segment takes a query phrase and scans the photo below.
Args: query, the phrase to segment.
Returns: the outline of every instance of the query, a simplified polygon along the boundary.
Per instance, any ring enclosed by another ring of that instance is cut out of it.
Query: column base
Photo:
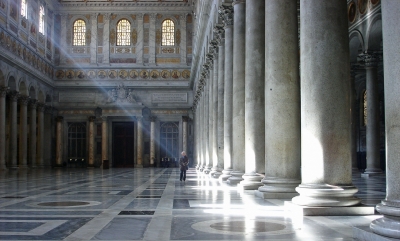
[[[387,237],[382,236],[374,233],[372,231],[369,227],[353,227],[353,238],[357,239],[355,240],[372,241],[397,241],[400,239],[395,239]]]
[[[212,174],[210,174],[212,178],[219,179],[219,178],[222,174],[222,172],[220,171],[216,171]]]
[[[254,191],[255,196],[265,199],[291,199],[296,196],[299,194],[296,192],[292,193],[288,192],[284,193],[274,192],[264,192],[257,190]],[[260,186],[259,190],[261,188]]]
[[[233,171],[229,174],[231,175],[227,181],[228,184],[231,185],[236,185],[242,181],[243,181],[242,175],[243,177],[244,173],[244,172],[237,171]]]
[[[349,206],[354,206],[360,204],[361,200],[353,196],[359,190],[353,186],[336,186],[325,184],[301,184],[295,189],[300,195],[293,198],[292,201],[293,203],[301,206],[318,207],[335,207],[342,206],[340,207]]]
[[[205,174],[209,174],[211,171],[211,167],[210,166],[206,166],[203,171]]]
[[[242,176],[243,180],[237,185],[239,189],[244,190],[256,190],[264,184],[260,183],[263,178],[262,176],[256,173],[247,173]]]
[[[19,169],[20,169],[24,170],[29,169],[28,165],[19,165]]]
[[[6,166],[7,165],[0,165],[0,171],[4,171],[8,170]]]
[[[141,163],[140,165],[136,165],[135,168],[143,168],[143,165]]]
[[[232,169],[225,169],[222,171],[222,175],[220,175],[219,180],[221,182],[226,182],[232,175],[231,176]]]
[[[400,206],[398,202],[391,202],[383,199],[382,203],[378,204],[376,208],[378,212],[384,215],[385,217],[374,220],[370,225],[371,230],[375,233],[380,235],[389,237],[391,238],[400,239]]]
[[[373,215],[375,212],[375,208],[370,206],[354,206],[346,207],[348,206],[343,207],[343,206],[337,207],[339,206],[333,207],[316,207],[304,206],[298,205],[290,201],[285,201],[284,206],[285,212],[287,212],[297,216],[354,216]]]
[[[365,173],[361,173],[361,177],[363,178],[367,178],[376,176],[380,176],[384,174],[383,172],[375,173],[369,173],[363,172]]]

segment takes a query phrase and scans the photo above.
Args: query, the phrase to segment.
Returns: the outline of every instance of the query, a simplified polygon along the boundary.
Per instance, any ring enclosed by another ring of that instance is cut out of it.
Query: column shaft
[[[231,184],[236,184],[243,180],[242,177],[245,171],[245,93],[245,52],[246,44],[245,46],[246,23],[246,3],[242,0],[238,0],[233,3],[234,11],[233,19],[234,23],[233,38],[233,98],[232,121],[234,127],[232,131],[232,144],[233,148],[232,153],[232,164],[233,170],[231,173],[232,177],[227,181]]]
[[[180,17],[180,37],[181,35],[179,42],[180,40],[179,46],[180,44],[180,50],[181,64],[186,64],[187,62],[186,51],[187,47],[186,38],[186,25],[187,15],[185,14],[181,14]]]
[[[108,153],[108,122],[107,117],[104,117],[103,115],[102,124],[102,161],[107,160],[109,160]]]
[[[385,97],[385,115],[386,149],[386,182],[387,188],[386,199],[376,206],[377,211],[384,215],[384,217],[373,221],[370,226],[374,233],[393,238],[400,239],[400,172],[400,161],[399,163],[400,151],[398,145],[400,138],[400,119],[399,115],[400,105],[400,95],[398,94],[400,90],[400,50],[398,47],[398,40],[400,37],[400,29],[398,26],[398,18],[400,11],[400,1],[382,0],[381,7],[382,5],[383,50],[384,75],[385,83],[384,87]]]
[[[0,170],[4,170],[7,169],[6,166],[5,151],[6,153],[6,101],[7,87],[0,87]]]
[[[138,23],[137,32],[137,37],[136,54],[136,61],[138,64],[142,64],[143,62],[143,14],[138,14],[137,17],[137,25]]]
[[[103,16],[104,25],[103,28],[103,63],[105,64],[109,64],[109,60],[110,60],[109,56],[110,52],[110,40],[109,42],[110,28],[109,26],[110,22],[110,15],[112,14],[106,13]],[[102,159],[104,160],[108,160],[108,158],[106,159]]]
[[[259,188],[257,194],[264,198],[291,198],[297,195],[295,189],[300,183],[300,156],[301,152],[300,141],[300,92],[299,69],[297,0],[267,0],[265,11],[265,30],[266,34],[265,45],[265,158],[265,177],[262,182],[264,186]]]
[[[155,137],[155,125],[156,117],[153,116],[149,119],[151,120],[150,127],[150,166],[155,167],[155,158],[156,160],[155,153],[155,142],[156,144]]]
[[[19,167],[22,168],[27,168],[27,140],[28,134],[27,136],[28,131],[27,126],[27,106],[29,102],[29,97],[25,96],[20,96],[19,103],[20,101],[20,112],[19,121],[20,119],[19,128]]]
[[[143,128],[142,117],[136,117],[137,119],[137,167],[141,168],[142,166],[143,168]]]
[[[150,15],[149,34],[149,63],[150,65],[154,65],[156,60],[156,56],[155,58],[156,52],[156,35],[155,37],[156,32],[155,28],[156,14],[154,13],[152,13],[148,15]]]
[[[244,179],[240,184],[243,189],[257,189],[261,184],[262,177],[256,173],[263,173],[265,168],[265,106],[264,93],[265,43],[265,1],[253,0],[246,0],[246,57],[245,70],[246,74],[245,79],[245,120],[245,174],[241,177]]]
[[[37,146],[37,158],[36,162],[39,167],[43,167],[44,165],[44,120],[44,112],[45,108],[44,104],[40,103],[38,105],[38,127]]]
[[[68,52],[67,47],[67,22],[68,14],[62,13],[64,14],[60,14],[61,16],[61,27],[60,46],[60,63],[62,64],[66,64],[66,62],[69,50]]]
[[[89,120],[89,132],[88,136],[89,140],[88,141],[89,145],[88,150],[88,166],[93,168],[95,159],[94,146],[94,122],[96,117],[94,116],[90,116],[88,120]]]
[[[18,126],[17,119],[17,108],[18,92],[14,91],[10,94],[10,122],[9,120],[10,128],[9,134],[10,136],[10,147],[9,152],[10,164],[10,168],[18,168],[17,157],[18,146],[17,145],[17,137],[18,139],[17,133],[18,135],[17,126]]]
[[[63,163],[63,118],[62,116],[58,116],[56,119],[57,123],[56,121],[56,161],[55,165],[59,167],[61,167]]]
[[[351,157],[351,144],[350,87],[349,76],[350,72],[349,55],[348,24],[346,16],[347,1],[300,0],[300,13],[301,29],[300,33],[301,53],[301,144],[302,184],[295,189],[300,195],[292,199],[294,204],[309,206],[351,206],[357,204],[361,201],[353,196],[358,190],[352,184]]]
[[[209,151],[209,94],[210,80],[208,79],[206,84],[204,87],[204,92],[203,101],[204,107],[203,112],[204,110],[204,122],[203,126],[204,130],[203,135],[204,140],[203,144],[204,154],[204,164],[203,168],[207,175],[207,172],[208,174],[207,168],[210,164]]]
[[[213,138],[212,145],[212,160],[213,162],[212,177],[217,178],[222,174],[223,167],[223,163],[221,163],[218,159],[218,78],[219,64],[218,53],[217,51],[214,55],[213,72],[213,84],[212,88],[213,90],[212,109],[213,121],[212,140]]]
[[[207,146],[208,150],[208,160],[209,160],[206,166],[206,170],[204,172],[207,174],[209,174],[213,165],[213,85],[214,79],[213,72],[212,70],[213,66],[210,66],[209,78],[208,81],[207,85],[208,95],[208,130],[207,134],[208,138]]]
[[[91,13],[91,30],[90,55],[90,63],[92,64],[96,64],[97,62],[97,28],[98,30],[97,22],[98,24],[97,18],[98,14],[97,13],[93,13],[92,15]]]
[[[30,152],[29,159],[30,157],[29,163],[32,168],[35,168],[37,165],[36,155],[37,151],[36,144],[37,146],[37,138],[36,131],[37,125],[36,121],[37,113],[36,109],[37,107],[36,100],[32,100],[30,104],[30,124],[29,137],[30,135],[29,141],[30,149],[29,147]]]

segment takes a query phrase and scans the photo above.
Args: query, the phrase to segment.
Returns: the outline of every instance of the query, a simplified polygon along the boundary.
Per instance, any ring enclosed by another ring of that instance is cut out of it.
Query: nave
[[[179,168],[151,168],[121,169],[37,169],[3,172],[0,178],[0,240],[155,240],[263,240],[346,241],[353,240],[353,227],[367,229],[372,221],[382,215],[358,216],[307,216],[301,217],[284,211],[284,202],[290,200],[276,199],[262,199],[254,195],[254,191],[237,192],[237,187],[230,186],[193,169],[189,169],[186,182],[179,182]],[[385,197],[385,177],[381,175],[368,178],[361,178],[359,173],[353,173],[353,183],[360,191],[355,195],[361,199],[364,205],[374,206]]]

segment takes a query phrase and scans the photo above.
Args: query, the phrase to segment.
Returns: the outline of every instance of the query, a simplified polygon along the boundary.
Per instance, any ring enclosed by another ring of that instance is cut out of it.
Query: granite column
[[[387,188],[386,199],[376,206],[377,211],[384,215],[384,217],[373,221],[370,228],[377,234],[393,238],[400,239],[400,163],[399,159],[400,155],[399,143],[400,139],[400,118],[399,114],[400,104],[400,50],[398,46],[398,41],[400,37],[400,29],[398,25],[398,17],[400,13],[400,1],[382,0],[381,7],[382,5],[383,51],[384,75],[385,83],[384,87],[385,99],[385,115],[386,149],[386,178]]]
[[[213,42],[215,43],[214,47],[214,51],[213,74],[213,83],[212,87],[213,91],[212,105],[213,117],[212,145],[212,157],[213,165],[212,172],[209,174],[214,178],[219,178],[219,177],[222,173],[223,167],[223,163],[218,160],[218,82],[219,66],[218,51],[217,42]]]
[[[367,107],[366,137],[366,167],[365,171],[362,175],[363,177],[367,177],[371,175],[383,173],[380,167],[380,127],[379,114],[380,110],[379,105],[378,70],[377,72],[377,66],[379,62],[379,56],[372,54],[365,53],[360,55],[359,54],[359,59],[362,64],[364,64],[366,71],[366,85]]]
[[[346,17],[347,7],[347,0],[336,1],[300,0],[300,10],[301,76],[301,139],[302,183],[295,189],[300,195],[293,198],[293,203],[298,205],[318,207],[349,206],[360,204],[360,200],[353,195],[359,190],[352,183],[351,156],[351,142],[350,84],[349,79],[350,70],[349,55],[348,22]]]
[[[29,157],[30,159],[29,161],[30,167],[35,168],[37,165],[37,161],[36,157],[37,151],[37,137],[36,133],[37,125],[36,119],[37,115],[37,100],[31,100],[29,107],[30,107],[30,115],[29,134],[29,144],[30,148],[29,149],[30,153]]]
[[[94,122],[96,118],[95,116],[91,116],[88,118],[89,124],[89,130],[88,139],[89,137],[88,144],[89,144],[88,149],[88,166],[93,168],[95,159],[94,146],[94,135],[95,137],[94,130]]]
[[[264,97],[265,39],[265,1],[253,0],[246,0],[246,37],[245,70],[246,74],[245,79],[245,133],[245,173],[242,177],[244,180],[240,182],[240,188],[247,190],[253,190],[263,185],[261,182],[262,176],[257,173],[264,173],[265,165],[265,112],[264,108],[265,102]]]
[[[28,134],[27,123],[28,119],[27,112],[27,106],[29,102],[29,97],[27,96],[21,96],[20,94],[19,99],[20,106],[19,127],[19,168],[26,168],[28,167],[27,162],[27,149],[28,151],[27,144],[27,132]]]
[[[136,117],[137,121],[137,167],[142,168],[143,166],[143,117]]]
[[[101,139],[102,147],[102,162],[105,160],[109,160],[108,153],[108,118],[105,116],[103,116],[102,119],[102,141]],[[103,167],[104,169],[104,166]]]
[[[233,22],[233,35],[233,96],[232,121],[234,127],[232,130],[232,144],[233,148],[232,153],[232,166],[233,170],[231,173],[232,176],[228,179],[228,183],[234,185],[242,181],[242,177],[245,171],[245,92],[245,55],[246,21],[246,0],[237,0],[233,2],[234,11]]]
[[[55,166],[60,167],[62,166],[63,162],[63,117],[61,116],[57,116],[56,119],[56,161]]]
[[[156,139],[155,134],[156,134],[155,129],[156,116],[151,116],[150,119],[150,165],[151,167],[155,167],[156,166],[155,162],[156,158],[155,153],[155,144],[156,142],[155,137]],[[184,141],[185,143],[185,140]]]
[[[36,162],[39,167],[43,167],[44,165],[44,116],[45,106],[43,103],[39,103],[37,104],[38,110],[38,123],[37,147],[37,158]]]
[[[300,91],[299,68],[298,33],[297,0],[266,0],[265,17],[265,39],[265,176],[262,182],[264,186],[258,188],[255,194],[263,198],[292,198],[297,195],[295,189],[300,183],[300,156],[301,152],[300,139]]]
[[[18,148],[17,143],[18,133],[17,126],[18,128],[17,117],[17,110],[18,92],[16,91],[12,91],[9,96],[10,98],[10,112],[9,121],[10,129],[9,133],[10,137],[10,143],[9,156],[10,160],[9,165],[10,168],[14,169],[18,168],[18,164],[17,155]]]
[[[9,87],[0,87],[0,170],[6,170],[6,161],[5,157],[6,147],[6,96],[8,88]]]

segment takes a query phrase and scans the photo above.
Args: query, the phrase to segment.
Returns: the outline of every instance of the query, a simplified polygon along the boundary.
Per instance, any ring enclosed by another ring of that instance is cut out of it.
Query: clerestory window
[[[123,19],[119,21],[117,25],[117,46],[128,46],[132,43],[130,43],[131,38],[130,37],[131,27],[130,23],[127,19]]]
[[[86,45],[86,40],[85,36],[86,32],[86,23],[82,20],[76,20],[73,25],[73,45],[76,46],[82,46]]]
[[[175,34],[174,23],[172,20],[168,19],[166,20],[164,20],[162,24],[162,45],[165,46],[170,46],[175,44]]]

